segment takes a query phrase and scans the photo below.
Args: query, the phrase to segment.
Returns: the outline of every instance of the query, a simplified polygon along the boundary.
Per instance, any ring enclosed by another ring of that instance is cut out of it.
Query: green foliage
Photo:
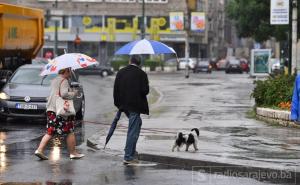
[[[266,80],[262,81],[262,80],[255,81],[256,86],[253,91],[251,95],[255,100],[256,106],[271,107],[278,106],[278,103],[291,101],[295,76],[281,75],[279,75],[274,77],[270,77]]]
[[[145,63],[144,61],[143,66],[148,67],[149,67],[151,71],[154,71],[156,67],[158,67],[162,65],[162,62],[158,60],[149,59],[145,59]],[[111,65],[115,71],[118,71],[120,68],[120,66],[127,66],[128,64],[128,60],[116,60],[111,62]]]
[[[236,26],[239,37],[253,37],[256,41],[261,42],[267,40],[271,37],[275,37],[279,41],[283,41],[287,39],[288,25],[270,25],[270,0],[232,0],[227,4],[226,10],[228,17],[235,21],[235,26]],[[298,13],[300,9],[298,5]],[[298,0],[298,4],[300,3],[300,0]],[[298,30],[300,27],[298,23]]]
[[[112,68],[113,66],[114,71],[118,71],[120,68],[120,66],[127,66],[128,65],[128,61],[124,60],[119,60],[121,61],[112,61],[111,64]]]
[[[156,67],[160,66],[161,64],[162,63],[158,60],[148,59],[146,59],[143,66],[148,67],[150,67],[150,71],[154,71]]]

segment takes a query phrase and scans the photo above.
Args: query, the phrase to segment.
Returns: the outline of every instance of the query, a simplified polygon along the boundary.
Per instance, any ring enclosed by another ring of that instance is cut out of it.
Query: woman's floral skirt
[[[70,116],[66,118],[65,118],[61,116],[56,116],[55,112],[49,111],[47,113],[47,134],[53,136],[53,135],[57,135],[64,136],[74,132],[75,118],[75,116]]]

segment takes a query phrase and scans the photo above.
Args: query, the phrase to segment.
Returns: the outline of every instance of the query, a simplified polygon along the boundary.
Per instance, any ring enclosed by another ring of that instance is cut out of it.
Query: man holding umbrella
[[[144,71],[140,69],[141,62],[141,58],[137,55],[132,55],[129,62],[128,66],[122,69],[117,73],[114,85],[114,94],[113,92],[114,102],[115,106],[121,111],[128,112],[129,123],[126,142],[124,160],[124,165],[136,164],[140,162],[136,159],[134,157],[136,149],[136,145],[138,140],[141,128],[142,122],[140,114],[145,114],[149,115],[149,111],[147,99],[147,95],[149,92],[149,84],[147,75]]]

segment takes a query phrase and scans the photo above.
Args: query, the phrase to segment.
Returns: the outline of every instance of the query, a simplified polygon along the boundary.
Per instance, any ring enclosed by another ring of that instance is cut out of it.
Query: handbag
[[[56,115],[63,116],[72,116],[76,114],[75,107],[74,109],[74,104],[73,100],[66,100],[61,97],[61,95],[60,90],[62,82],[66,79],[63,79],[60,84],[59,89],[58,95],[56,99]]]

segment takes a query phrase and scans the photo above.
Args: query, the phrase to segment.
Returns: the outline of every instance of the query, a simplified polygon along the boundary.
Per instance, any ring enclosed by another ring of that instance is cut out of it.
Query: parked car
[[[217,62],[216,66],[218,71],[219,70],[225,70],[226,69],[226,65],[228,61],[225,59],[221,59]]]
[[[213,70],[217,70],[217,59],[215,58],[211,58],[210,61],[210,65],[211,65]]]
[[[48,64],[49,60],[47,58],[37,57],[32,60],[32,64],[36,64],[39,65],[43,64],[44,65]]]
[[[46,118],[46,105],[48,97],[50,94],[50,88],[51,80],[55,78],[58,74],[49,75],[44,77],[40,76],[41,70],[44,65],[37,65],[27,64],[29,65],[24,65],[18,68],[15,72],[10,78],[0,92],[0,116],[1,120],[6,120],[7,117],[18,118]],[[74,100],[74,105],[76,112],[76,120],[82,120],[84,116],[85,108],[85,101],[83,89],[79,82],[79,81],[74,72],[72,72],[70,81],[69,82],[71,87],[78,89],[79,94]]]
[[[248,62],[246,59],[240,59],[240,64],[243,71],[244,72],[245,72],[249,73],[250,69]]]
[[[280,59],[274,58],[270,58],[269,63],[271,68],[271,72],[273,72],[277,70],[280,70],[280,66],[281,68],[280,63]]]
[[[175,72],[177,70],[178,60],[177,58],[173,58],[169,59],[168,58],[165,62],[164,60],[163,66],[164,64],[164,71],[171,72]]]
[[[225,72],[228,73],[233,73],[231,72],[236,73],[243,73],[243,71],[241,67],[240,61],[236,59],[231,59],[227,62]]]
[[[168,60],[164,61],[164,65],[167,66],[177,66],[177,65],[179,62],[178,58],[169,58],[171,59],[166,59]]]
[[[84,68],[75,70],[78,74],[83,75],[101,75],[102,77],[106,77],[106,76],[114,74],[113,69],[113,68],[109,66],[98,65],[94,65]]]
[[[209,73],[213,72],[212,71],[212,66],[210,64],[209,59],[199,59],[196,65],[195,66],[194,71],[193,69],[194,73],[204,72]]]
[[[194,69],[195,66],[197,62],[197,59],[195,58],[188,58],[188,60],[184,58],[179,58],[178,63],[179,61],[178,66],[178,70],[182,70],[186,68],[186,66],[187,64],[189,69]]]

